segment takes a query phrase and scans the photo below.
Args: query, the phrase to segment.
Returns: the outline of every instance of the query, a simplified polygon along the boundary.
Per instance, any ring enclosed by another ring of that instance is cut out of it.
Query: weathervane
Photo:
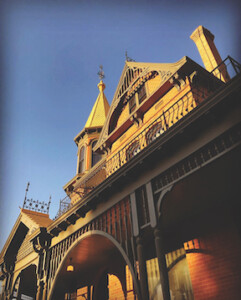
[[[125,59],[126,61],[130,61],[134,62],[136,61],[128,56],[127,51],[125,51]]]
[[[96,73],[100,76],[99,77],[101,81],[104,77],[105,79],[104,70],[103,72],[103,67],[101,64],[99,67],[100,69],[98,73]]]

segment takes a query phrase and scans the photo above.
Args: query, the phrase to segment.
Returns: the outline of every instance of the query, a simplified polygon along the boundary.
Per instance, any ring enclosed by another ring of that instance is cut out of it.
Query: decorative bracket
[[[50,248],[51,244],[52,237],[51,236],[47,231],[45,227],[41,227],[40,229],[40,233],[33,239],[31,241],[33,245],[34,251],[38,253],[42,253],[44,249],[45,251],[48,250]]]
[[[137,127],[141,125],[142,123],[142,117],[143,117],[140,113],[136,112],[130,117],[130,121],[136,125]]]
[[[184,86],[185,84],[185,79],[184,75],[177,72],[170,78],[169,82],[170,80],[170,83],[174,85],[177,89],[178,90],[180,90],[181,86]]]
[[[12,274],[14,270],[15,265],[15,261],[8,261],[4,260],[4,261],[1,265],[1,270],[5,278],[6,277],[8,276],[8,274]]]

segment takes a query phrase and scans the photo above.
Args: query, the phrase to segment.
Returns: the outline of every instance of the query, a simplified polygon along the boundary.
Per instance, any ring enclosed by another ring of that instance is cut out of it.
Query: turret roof
[[[94,105],[87,121],[85,125],[85,129],[99,127],[103,127],[104,124],[109,110],[109,104],[104,93],[105,85],[102,80],[101,80],[99,84],[98,85],[99,91],[100,91],[98,96]]]

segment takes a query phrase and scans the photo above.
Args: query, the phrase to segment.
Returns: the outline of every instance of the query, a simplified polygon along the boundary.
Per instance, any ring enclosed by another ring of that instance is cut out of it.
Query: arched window
[[[135,141],[127,148],[126,153],[126,158],[127,162],[129,160],[140,152],[141,149],[140,148],[139,142],[137,141]]]
[[[78,171],[79,173],[83,173],[85,170],[85,148],[84,146],[80,149],[79,156],[79,166]]]
[[[162,134],[164,133],[164,130],[161,123],[157,123],[151,127],[147,132],[146,135],[146,139],[147,145],[148,145]]]
[[[97,140],[95,140],[92,144],[92,168],[102,157],[102,155],[97,153],[93,151],[93,149],[97,142]]]

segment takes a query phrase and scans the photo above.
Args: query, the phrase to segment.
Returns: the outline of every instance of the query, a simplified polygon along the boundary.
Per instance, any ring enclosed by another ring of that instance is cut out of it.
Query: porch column
[[[156,253],[157,255],[159,268],[160,274],[160,282],[162,287],[163,299],[166,300],[170,300],[169,281],[168,277],[168,273],[165,256],[165,253],[163,245],[164,245],[163,240],[162,234],[160,229],[159,228],[155,228],[154,230],[155,242]]]
[[[147,275],[146,264],[145,255],[144,251],[142,238],[139,235],[136,240],[137,244],[137,256],[139,264],[140,283],[141,289],[142,299],[144,300],[148,300],[149,298],[148,288]]]
[[[42,300],[43,291],[43,287],[44,283],[43,281],[40,281],[38,285],[37,290],[36,300]]]
[[[46,300],[47,298],[47,282],[43,282],[43,293],[42,300]]]

